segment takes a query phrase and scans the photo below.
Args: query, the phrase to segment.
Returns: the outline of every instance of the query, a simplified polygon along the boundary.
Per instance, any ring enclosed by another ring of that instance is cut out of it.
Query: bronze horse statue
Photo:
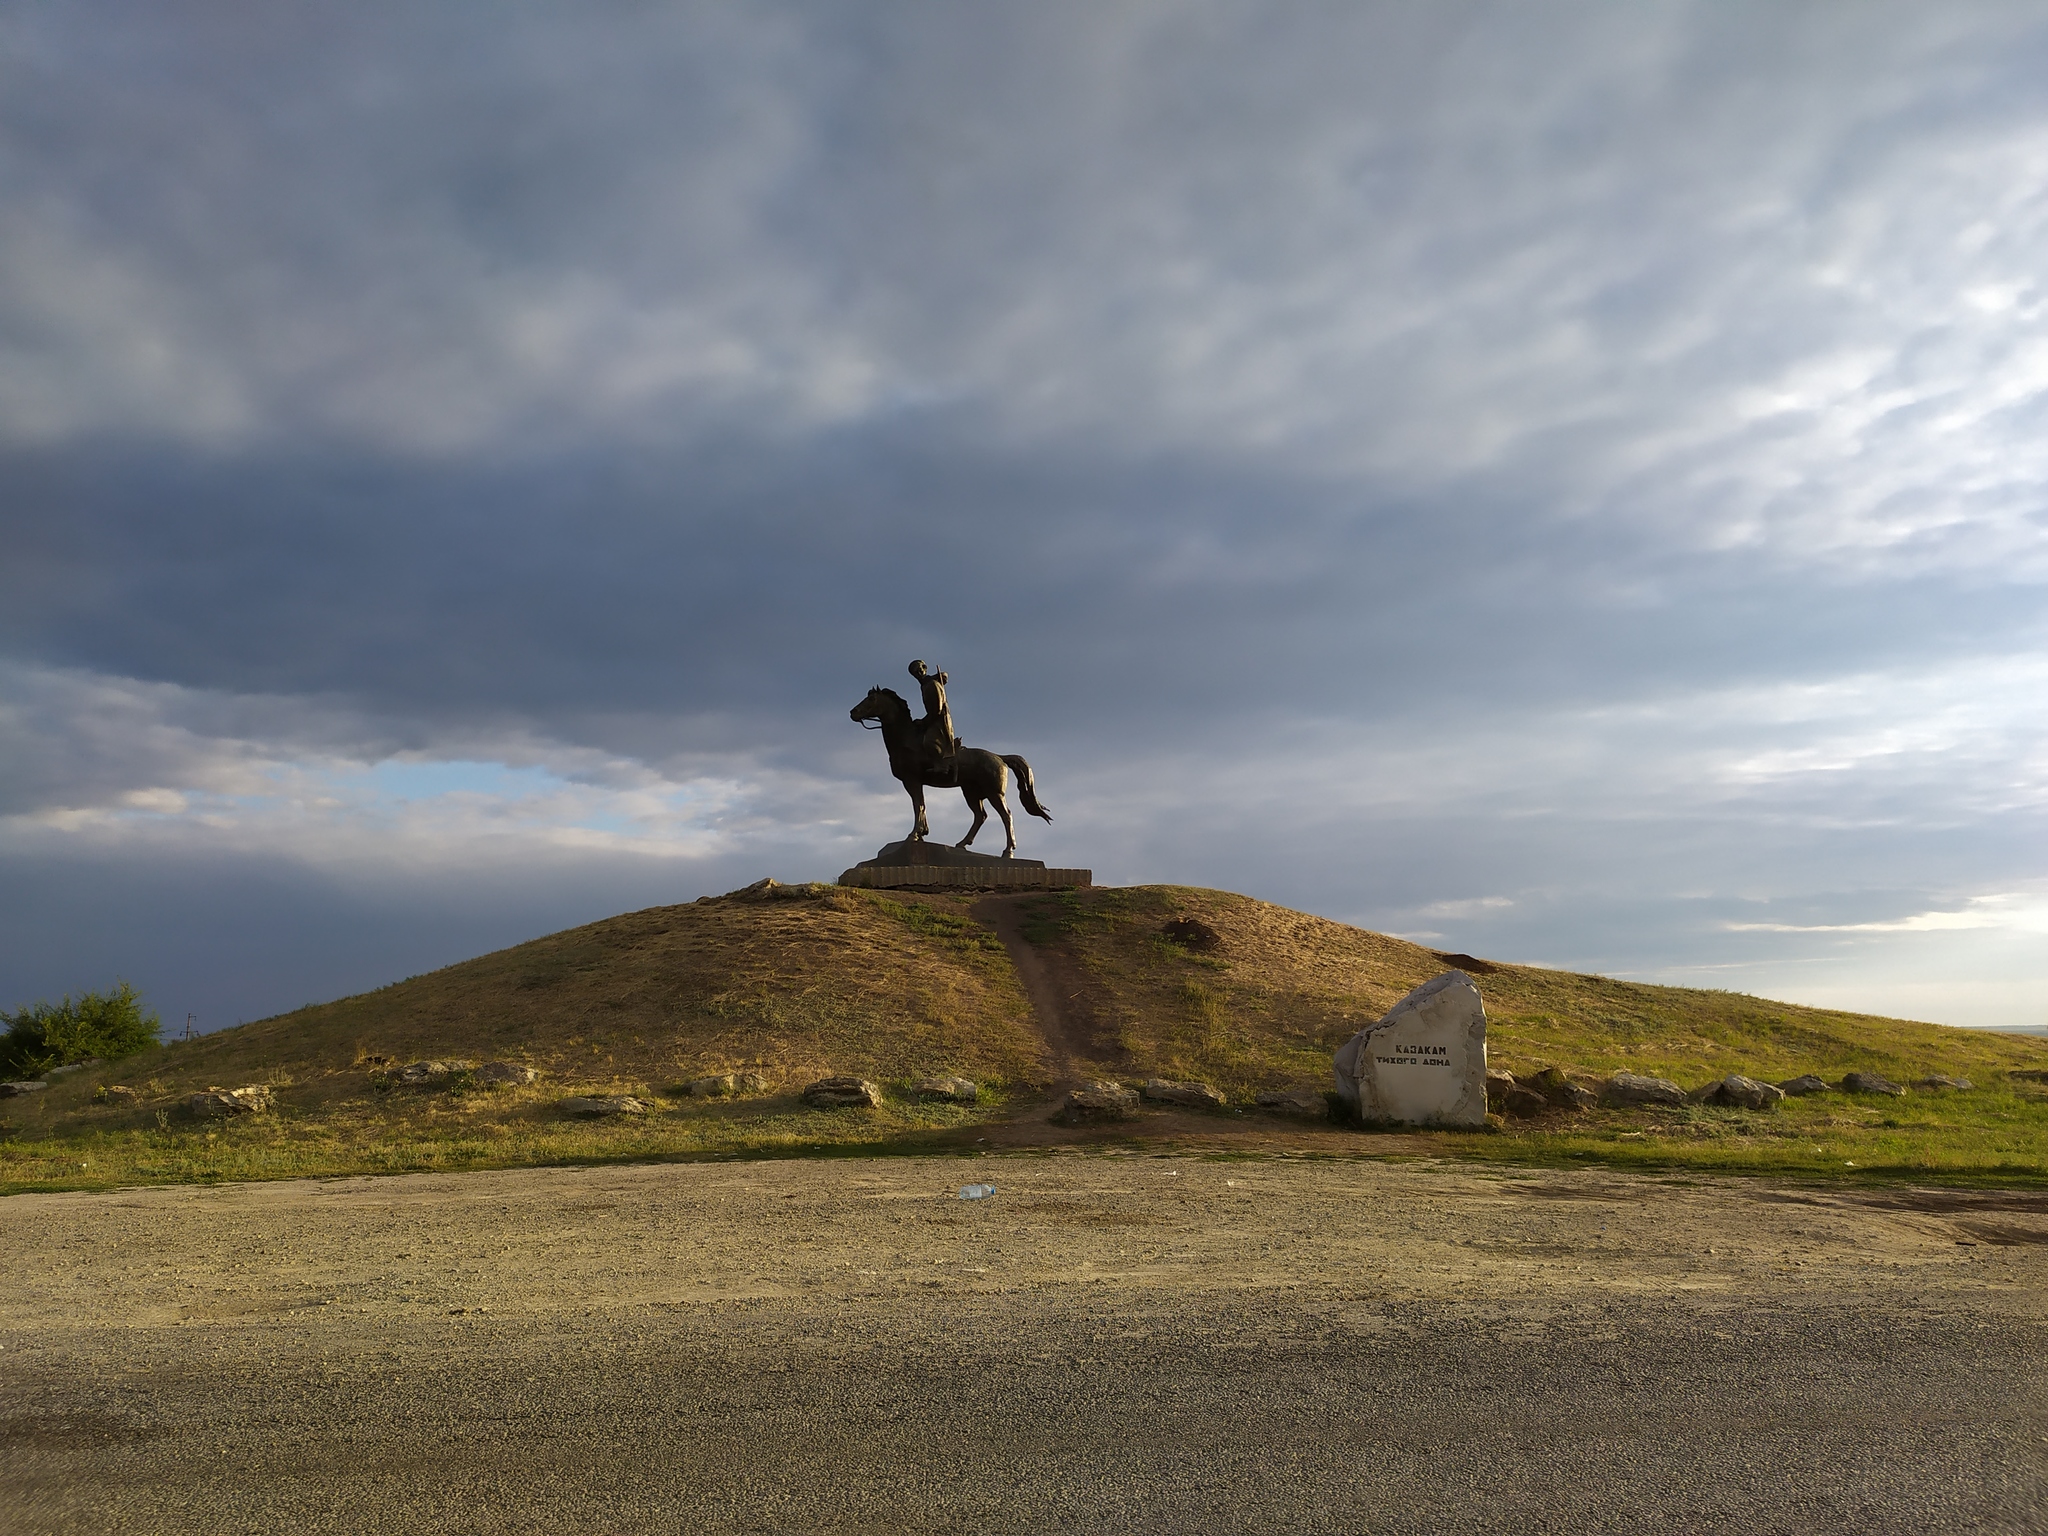
[[[1015,853],[1016,834],[1006,796],[1008,773],[1014,770],[1024,810],[1050,823],[1052,817],[1037,800],[1031,768],[1021,755],[999,755],[984,749],[961,746],[946,767],[936,767],[922,749],[922,738],[908,702],[892,690],[876,686],[849,713],[855,723],[876,722],[882,732],[892,774],[903,784],[915,807],[915,822],[909,841],[925,841],[929,836],[924,788],[958,788],[975,815],[971,828],[955,847],[967,848],[988,819],[984,802],[992,801],[1006,831],[1005,858]]]

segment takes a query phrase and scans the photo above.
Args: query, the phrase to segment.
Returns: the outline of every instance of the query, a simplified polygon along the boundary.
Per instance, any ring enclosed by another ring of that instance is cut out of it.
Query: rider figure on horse
[[[944,671],[934,672],[928,670],[924,661],[919,659],[910,663],[908,671],[919,683],[926,715],[916,723],[922,749],[930,766],[941,774],[953,772],[961,742],[954,732],[945,690],[948,678]]]

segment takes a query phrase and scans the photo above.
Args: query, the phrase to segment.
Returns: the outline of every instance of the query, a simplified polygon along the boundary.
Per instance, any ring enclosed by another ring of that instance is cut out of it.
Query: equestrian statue
[[[973,825],[955,847],[967,849],[988,818],[985,803],[992,801],[1007,834],[1003,857],[1012,857],[1016,848],[1015,828],[1007,800],[1008,775],[1014,770],[1024,810],[1050,823],[1052,816],[1037,800],[1031,768],[1021,755],[1004,755],[965,746],[955,734],[946,693],[947,673],[930,671],[922,660],[913,660],[908,671],[918,681],[925,715],[913,720],[910,704],[893,690],[877,686],[849,712],[851,720],[882,732],[892,774],[903,784],[916,810],[910,841],[926,841],[929,835],[924,794],[925,788],[958,788],[973,812]]]

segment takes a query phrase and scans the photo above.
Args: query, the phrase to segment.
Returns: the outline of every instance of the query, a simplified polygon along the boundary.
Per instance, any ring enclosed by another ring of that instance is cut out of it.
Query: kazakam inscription
[[[1477,985],[1463,972],[1454,970],[1421,985],[1396,1004],[1380,1021],[1358,1032],[1335,1054],[1335,1089],[1362,1122],[1474,1128],[1485,1125],[1486,1040],[1484,1007]]]

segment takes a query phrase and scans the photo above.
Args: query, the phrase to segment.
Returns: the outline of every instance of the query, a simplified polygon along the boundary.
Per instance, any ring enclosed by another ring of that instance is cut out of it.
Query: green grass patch
[[[147,1184],[202,1183],[651,1161],[942,1150],[1003,1111],[1003,1085],[989,1085],[976,1105],[920,1102],[892,1091],[880,1109],[816,1110],[788,1097],[709,1101],[662,1101],[646,1116],[589,1121],[564,1119],[550,1097],[507,1106],[472,1103],[479,1095],[452,1094],[399,1106],[369,1100],[330,1107],[317,1114],[267,1113],[202,1125],[175,1121],[84,1130],[60,1136],[0,1139],[0,1194],[104,1189]]]
[[[972,913],[976,898],[816,888],[768,901],[727,897],[621,915],[381,989],[64,1076],[36,1095],[0,1101],[0,1191],[681,1158],[858,1155],[946,1147],[979,1125],[1024,1112],[1051,1078],[1046,1043],[1006,952]],[[1423,1136],[1440,1154],[1498,1165],[1610,1166],[1643,1171],[2041,1183],[2048,1164],[2048,1080],[2048,1042],[1784,1004],[1731,992],[1653,986],[1476,960],[1495,1065],[1597,1077],[1624,1067],[1696,1087],[1733,1071],[1769,1081],[1866,1069],[1905,1084],[1934,1073],[1975,1080],[1976,1090],[1872,1100],[1830,1094],[1757,1113],[1703,1107],[1549,1117],[1484,1133]],[[1067,1035],[1082,1076],[1202,1080],[1243,1107],[1265,1088],[1328,1088],[1332,1050],[1452,959],[1413,944],[1217,890],[1144,887],[1051,892],[1024,902],[1025,931],[1073,1008]],[[414,1059],[523,1062],[544,1074],[534,1087],[494,1091],[460,1075],[428,1091],[392,1086],[387,1069]],[[880,1111],[809,1111],[793,1095],[804,1083],[839,1072],[897,1086]],[[178,1106],[195,1088],[271,1084],[275,1111],[224,1122],[191,1122]],[[726,1072],[757,1072],[778,1089],[771,1097],[695,1102],[653,1088]],[[617,1122],[564,1121],[553,1105],[567,1094],[651,1097],[655,1113]],[[918,1104],[909,1085],[942,1074],[991,1085],[977,1105]],[[1284,1146],[1286,1123],[1235,1113],[1213,1117],[1216,1137],[1242,1133],[1252,1150]],[[1334,1155],[1376,1156],[1417,1142],[1318,1130],[1314,1144]],[[1180,918],[1196,918],[1218,937],[1197,953],[1165,931]],[[1127,1134],[1131,1145],[1162,1145],[1139,1120]]]

